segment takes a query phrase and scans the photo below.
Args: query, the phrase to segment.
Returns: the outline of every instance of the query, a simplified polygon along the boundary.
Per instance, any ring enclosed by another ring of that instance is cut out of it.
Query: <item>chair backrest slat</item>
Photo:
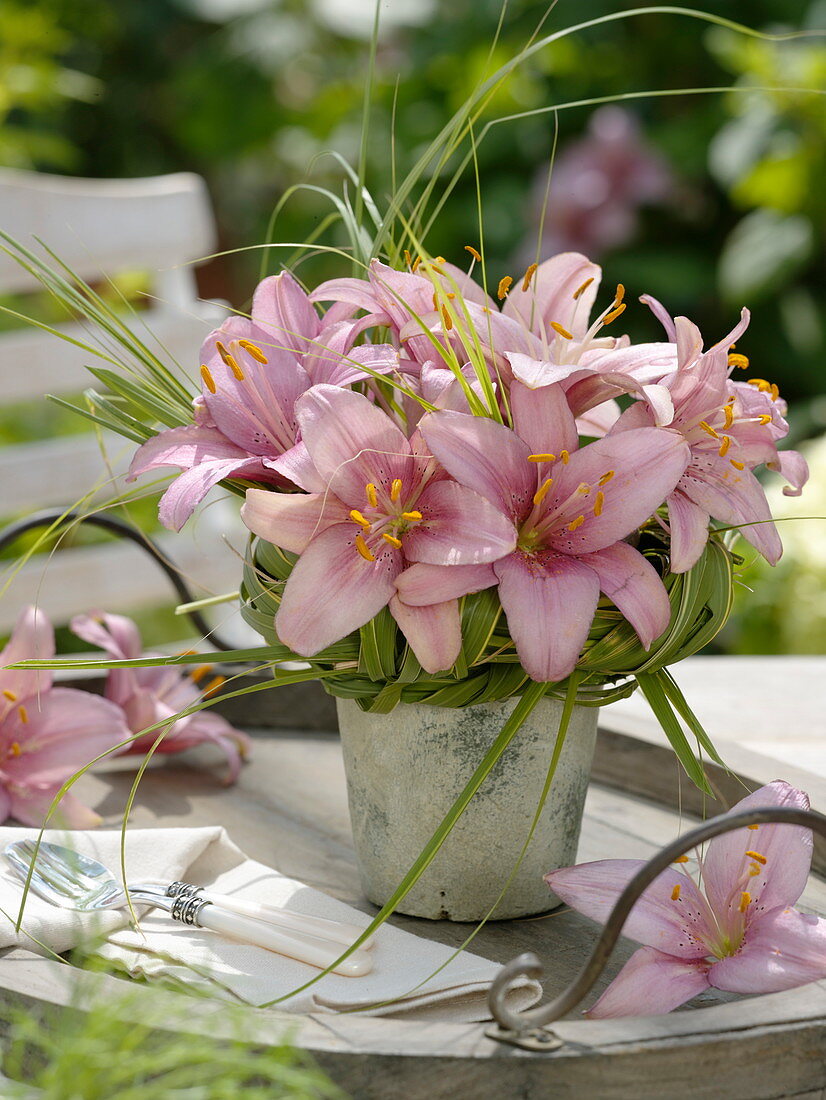
[[[219,303],[198,301],[192,263],[214,251],[216,235],[210,203],[203,180],[189,173],[134,180],[85,180],[0,169],[0,228],[24,246],[43,256],[38,239],[80,276],[91,283],[126,270],[142,270],[150,274],[152,305],[126,321],[161,361],[175,360],[192,376],[197,374],[200,343],[227,313]],[[168,580],[156,564],[133,545],[109,540],[100,544],[62,550],[48,558],[36,555],[18,572],[0,599],[0,634],[9,631],[21,606],[37,601],[56,624],[92,608],[124,612],[177,602]],[[104,434],[106,453],[113,463],[109,472],[96,434],[91,433],[0,448],[0,522],[52,506],[71,508],[96,486],[95,502],[115,496],[134,448],[131,442]],[[80,391],[95,382],[85,367],[102,363],[89,352],[40,329],[24,328],[0,333],[0,384],[5,404]],[[163,545],[198,595],[220,593],[239,583],[240,561],[223,539],[228,533],[238,548],[246,537],[235,506],[217,504],[180,535],[162,535]],[[11,256],[0,250],[0,294],[24,293],[40,285]],[[84,325],[74,322],[56,327],[87,344],[98,345]],[[0,594],[4,591],[4,575],[0,567]]]

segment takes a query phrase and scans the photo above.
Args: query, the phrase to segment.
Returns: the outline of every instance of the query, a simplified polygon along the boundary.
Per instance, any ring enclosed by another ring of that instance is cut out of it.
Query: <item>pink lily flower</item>
[[[458,609],[455,600],[431,600],[431,604],[448,603],[436,610],[401,607],[394,582],[409,562],[426,562],[445,566],[490,562],[510,552],[515,544],[514,524],[493,504],[446,477],[425,449],[417,432],[410,442],[386,414],[361,394],[330,386],[316,386],[298,402],[297,414],[305,447],[322,482],[322,490],[303,495],[249,489],[241,518],[256,535],[300,556],[287,582],[275,623],[279,638],[297,654],[309,657],[362,626],[388,604],[425,670],[438,671],[451,665],[459,651]],[[445,628],[442,633],[433,623],[437,614]]]
[[[22,610],[6,648],[0,653],[0,824],[10,816],[26,825],[40,827],[62,784],[95,757],[124,741],[130,736],[119,707],[84,691],[52,686],[51,672],[9,670],[6,665],[32,659],[47,659],[54,656],[54,634],[48,619],[33,606]],[[71,828],[94,828],[102,819],[69,792],[61,799],[55,821]]]
[[[648,300],[659,316],[661,311],[668,323],[667,331],[673,330],[678,370],[662,380],[673,401],[674,415],[669,426],[683,435],[691,450],[691,461],[667,502],[671,544],[671,569],[683,573],[698,561],[708,539],[709,518],[740,527],[740,533],[773,565],[782,555],[782,545],[762,486],[751,470],[762,463],[785,474],[792,484],[791,492],[799,493],[809,473],[804,459],[796,452],[778,452],[776,443],[789,429],[783,417],[786,408],[768,382],[758,379],[753,386],[733,381],[730,376],[734,367],[749,364],[743,356],[727,354],[733,342],[741,336],[749,324],[749,312],[743,309],[740,322],[730,334],[704,353],[701,333],[691,322],[681,316],[672,322],[658,302]],[[612,434],[654,422],[651,410],[638,401],[621,416],[612,429]]]
[[[810,829],[782,824],[766,824],[741,829],[713,838],[699,863],[700,885],[676,867],[661,874],[636,903],[625,925],[625,934],[643,945],[630,959],[587,1015],[593,1018],[665,1014],[710,987],[738,993],[778,992],[826,977],[826,921],[793,908],[805,888],[814,848]],[[645,862],[634,860],[604,860],[554,871],[544,877],[555,893],[576,910],[597,921],[604,921],[627,883]],[[777,779],[740,801],[730,812],[775,806],[809,809],[808,795]]]
[[[201,395],[194,404],[195,424],[164,430],[137,449],[126,480],[160,467],[177,466],[183,470],[160,500],[159,517],[163,525],[178,531],[213,486],[227,478],[241,478],[275,486],[289,487],[289,480],[273,471],[272,461],[299,446],[296,462],[303,461],[294,412],[295,401],[317,381],[345,385],[370,377],[369,371],[383,375],[398,369],[398,355],[390,345],[352,347],[364,326],[361,322],[335,321],[342,308],[330,310],[324,328],[310,300],[287,271],[264,280],[256,290],[251,319],[234,315],[208,336],[201,348]]]
[[[198,668],[190,675],[175,666],[113,669],[108,672],[105,697],[121,709],[131,733],[141,735],[133,739],[123,755],[144,755],[152,746],[161,732],[160,728],[142,734],[149,727],[173,718],[176,714],[207,696],[219,686],[222,678],[214,677],[202,688],[197,687],[196,679],[211,672],[211,666],[205,665]],[[251,739],[243,732],[234,728],[218,714],[203,710],[179,719],[165,731],[163,739],[155,751],[159,753],[175,753],[206,742],[216,744],[225,754],[229,768],[227,786],[235,781],[251,748]],[[75,616],[70,628],[80,638],[103,649],[114,660],[126,660],[159,655],[143,651],[140,635],[134,622],[124,616],[107,614]]]
[[[237,477],[275,485],[288,483],[271,468],[271,461],[296,446],[297,427],[294,415],[295,401],[312,385],[309,377],[291,351],[263,349],[262,344],[273,339],[253,322],[235,316],[210,335],[201,348],[202,396],[195,402],[195,424],[162,431],[140,447],[134,457],[126,480],[132,481],[145,472],[161,467],[178,466],[184,470],[162,497],[158,516],[165,526],[178,531],[210,489],[223,479]]]
[[[514,381],[510,396],[514,430],[487,419],[449,411],[430,413],[421,421],[421,431],[431,450],[451,476],[486,499],[513,520],[518,532],[516,549],[492,563],[500,598],[523,667],[534,680],[558,682],[570,674],[579,659],[602,591],[615,602],[647,648],[669,623],[670,605],[660,577],[647,560],[623,539],[648,519],[679,480],[689,458],[688,447],[677,433],[652,427],[605,437],[579,449],[575,420],[559,385],[532,390]],[[433,600],[446,598],[434,578]],[[456,583],[444,570],[447,591]]]

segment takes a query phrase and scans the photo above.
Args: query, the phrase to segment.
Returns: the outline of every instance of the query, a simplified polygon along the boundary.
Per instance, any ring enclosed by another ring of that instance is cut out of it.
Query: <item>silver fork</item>
[[[62,846],[41,842],[39,849],[32,840],[9,844],[4,852],[12,870],[25,883],[31,871],[30,887],[38,896],[59,907],[86,912],[123,908],[127,903],[126,894],[109,870],[99,862]],[[153,888],[151,884],[138,884],[129,887],[130,896],[135,902],[160,908],[182,924],[211,929],[233,939],[280,953],[322,968],[330,966],[341,955],[341,942],[321,937],[300,927],[289,929],[229,911],[208,899],[184,893],[171,897]],[[334,972],[353,977],[368,973],[373,968],[370,953],[359,949],[334,968]],[[352,925],[355,934],[347,944],[361,932]]]

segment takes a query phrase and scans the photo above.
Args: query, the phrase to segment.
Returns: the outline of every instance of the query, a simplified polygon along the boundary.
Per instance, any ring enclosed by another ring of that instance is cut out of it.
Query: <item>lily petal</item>
[[[108,653],[111,658],[117,660],[128,660],[140,657],[142,652],[142,644],[138,628],[132,620],[124,616],[104,613],[75,616],[71,621],[70,628],[75,635]]]
[[[560,454],[562,450],[575,451],[579,445],[576,423],[561,386],[555,385],[531,389],[518,381],[513,381],[510,392],[511,408],[515,433],[526,443],[533,453],[547,453]]]
[[[5,760],[3,768],[13,781],[25,786],[33,786],[60,783],[99,754],[127,739],[129,735],[122,712],[115,704],[84,691],[54,687],[36,702],[32,699],[27,707],[27,721],[23,723],[19,710],[12,712],[3,724],[2,740],[4,749],[16,741],[22,752]]]
[[[455,479],[488,500],[513,520],[521,520],[530,509],[536,486],[536,470],[528,460],[530,448],[511,430],[487,418],[440,410],[422,417],[419,427],[432,453]]]
[[[254,457],[241,460],[222,460],[206,461],[182,473],[174,479],[160,500],[158,515],[160,522],[170,530],[180,531],[197,506],[212,488],[226,478],[236,477],[275,482],[278,478],[266,468],[260,458]]]
[[[454,599],[425,606],[408,606],[397,595],[389,601],[389,609],[425,672],[431,674],[450,669],[455,662],[461,649],[462,639],[458,601]]]
[[[626,543],[618,542],[613,545],[595,553],[584,556],[580,559],[598,574],[601,591],[609,597],[635,629],[646,650],[667,629],[671,616],[671,606],[667,592],[658,573],[642,554]]]
[[[796,451],[784,451],[778,453],[776,459],[767,463],[768,468],[777,471],[790,483],[782,488],[783,496],[799,496],[809,477],[809,470],[808,465],[803,455]]]
[[[354,523],[334,525],[313,539],[296,563],[286,584],[275,624],[279,639],[298,655],[310,657],[367,623],[396,595],[395,580],[402,568],[402,554],[389,546],[379,550],[373,562],[365,560],[358,551],[354,540],[359,530]]]
[[[285,269],[278,275],[265,278],[257,287],[253,297],[252,314],[254,322],[273,333],[284,349],[298,353],[308,351],[308,341],[317,336],[320,326],[319,318],[308,296],[289,271]]]
[[[515,548],[517,534],[513,523],[495,506],[472,490],[454,481],[446,480],[428,484],[415,504],[423,517],[404,537],[404,552],[408,560],[446,566],[478,564],[495,561],[509,553]]]
[[[597,1002],[585,1015],[593,1019],[656,1015],[668,1013],[699,994],[709,987],[709,965],[705,960],[677,958],[648,947],[644,947],[634,953]]]
[[[741,890],[749,891],[755,909],[769,910],[794,905],[805,887],[812,860],[813,842],[811,830],[785,824],[765,824],[754,830],[741,829],[719,836],[710,842],[703,864],[704,889],[714,910],[723,915],[739,902]],[[731,809],[731,813],[752,809],[778,807],[810,809],[808,795],[784,781],[775,780],[740,801]],[[765,859],[761,874],[747,878],[747,885],[741,881],[753,861],[746,851],[755,851]]]
[[[779,909],[763,916],[748,929],[744,942],[737,953],[714,964],[709,974],[709,982],[717,988],[738,993],[765,993],[786,990],[814,981],[826,978],[826,920],[791,909]]]
[[[394,478],[410,485],[414,468],[409,442],[387,415],[366,397],[352,391],[328,385],[319,385],[310,390],[299,402],[297,412],[303,439],[314,465],[333,493],[350,506],[360,508],[365,505],[365,487],[369,482],[388,491]]]
[[[705,941],[713,935],[716,926],[707,902],[691,878],[674,868],[669,868],[656,879],[635,904],[623,928],[623,934],[648,947],[685,959],[705,957],[710,952]],[[554,871],[545,876],[545,880],[553,891],[572,908],[598,922],[604,924],[622,892],[636,873],[646,865],[644,860],[621,860],[596,861]],[[672,898],[676,886],[680,887],[678,900]]]
[[[669,524],[671,537],[670,546],[670,570],[675,573],[684,573],[699,560],[708,541],[709,533],[709,514],[692,501],[678,489],[667,498]]]
[[[334,524],[344,523],[348,518],[349,511],[333,494],[284,494],[248,488],[245,502],[240,511],[243,522],[255,534],[269,542],[291,552],[301,554],[313,538]]]
[[[450,600],[494,586],[499,582],[492,564],[447,566],[416,563],[407,568],[396,578],[396,587],[400,598],[409,606],[424,606]]]
[[[574,337],[581,338],[588,328],[588,320],[601,281],[602,269],[580,253],[568,252],[558,254],[539,265],[526,291],[519,284],[513,287],[503,306],[503,314],[518,320],[529,330],[536,333],[546,333],[550,322],[555,322],[571,332]],[[574,294],[588,278],[593,280],[575,300]]]
[[[577,662],[590,628],[599,598],[599,581],[595,572],[575,559],[547,552],[531,556],[518,551],[495,563],[494,568],[499,580],[499,595],[522,666],[534,681],[558,682],[570,674]]]
[[[679,483],[679,489],[691,500],[710,515],[724,523],[738,527],[740,534],[758,550],[770,564],[775,565],[782,555],[782,544],[774,524],[763,488],[749,469],[739,470],[731,466],[729,459],[707,451],[698,452],[695,448],[691,461]]]
[[[11,816],[24,825],[38,828],[42,826],[62,783],[58,783],[50,786],[18,789],[12,795],[10,801]],[[98,827],[103,819],[95,812],[86,806],[73,794],[67,793],[61,801],[57,810],[49,820],[49,827],[65,827],[75,829],[88,829]]]
[[[580,555],[600,550],[622,539],[648,519],[673,489],[682,475],[690,456],[690,450],[681,435],[666,429],[639,428],[604,437],[571,454],[568,464],[557,463],[554,467],[555,486],[546,499],[550,510],[559,502],[570,500],[571,519],[576,519],[579,510],[585,519],[572,533],[563,525],[552,533],[549,544],[562,553]],[[591,486],[591,494],[577,497],[577,488],[583,484]],[[595,503],[598,490],[602,492],[602,502],[598,515]],[[610,473],[610,478],[600,490],[599,486]]]
[[[8,669],[4,666],[30,659],[47,660],[55,655],[54,633],[50,622],[41,609],[31,605],[21,609],[7,644],[0,654],[0,691],[9,693],[15,698],[11,699],[4,695],[0,695],[0,719],[17,704],[25,699],[48,691],[52,682],[52,673],[48,671],[28,671]]]

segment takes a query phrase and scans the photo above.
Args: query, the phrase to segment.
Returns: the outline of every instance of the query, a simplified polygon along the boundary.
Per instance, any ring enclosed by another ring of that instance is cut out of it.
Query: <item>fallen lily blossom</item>
[[[635,952],[587,1015],[593,1018],[665,1014],[710,987],[738,993],[761,993],[782,991],[826,977],[826,920],[792,909],[804,889],[812,861],[813,841],[810,829],[783,824],[767,824],[735,830],[712,839],[699,863],[700,886],[687,874],[675,868],[663,872],[634,905],[623,932],[644,946]],[[546,883],[571,907],[595,920],[605,921],[625,886],[645,863],[637,860],[604,860],[554,871],[545,876]],[[778,779],[751,794],[732,808],[731,813],[779,806],[809,810],[808,795]]]
[[[22,610],[7,646],[0,653],[0,824],[10,816],[28,826],[43,826],[47,814],[63,783],[97,756],[128,739],[129,733],[119,706],[83,691],[52,686],[51,672],[9,669],[5,666],[26,660],[51,658],[55,652],[53,628],[46,617],[33,606]],[[98,826],[100,817],[71,794],[65,794],[53,822],[77,829]]]
[[[126,754],[145,754],[154,744],[162,730],[158,724],[169,720],[219,687],[221,678],[211,676],[211,665],[196,666],[191,676],[176,666],[110,669],[105,690],[105,697],[120,708],[132,734],[138,734],[126,750]],[[249,754],[251,739],[217,714],[201,711],[178,719],[167,729],[155,751],[159,753],[175,753],[205,742],[216,743],[226,755],[229,767],[227,785],[237,780],[243,759]],[[80,638],[103,649],[115,660],[127,660],[158,655],[143,651],[140,635],[134,621],[119,615],[102,614],[78,616],[71,621],[71,629]],[[203,688],[197,686],[196,680],[209,675]]]

